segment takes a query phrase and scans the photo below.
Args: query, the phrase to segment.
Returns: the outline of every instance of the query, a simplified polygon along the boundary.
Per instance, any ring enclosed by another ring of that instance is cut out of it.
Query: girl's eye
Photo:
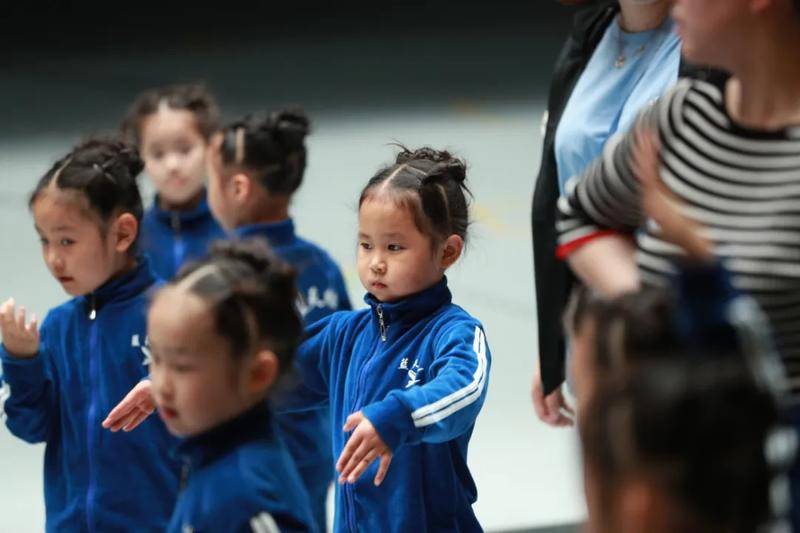
[[[49,244],[48,240],[42,237],[39,239],[42,246],[46,246]]]
[[[397,244],[392,244],[388,245],[388,250],[393,252],[402,250],[403,248],[401,245]]]
[[[172,367],[173,371],[179,374],[187,373],[192,371],[193,369],[194,368],[189,365],[181,364],[173,364]]]
[[[61,246],[69,246],[75,243],[74,242],[72,239],[64,238],[59,241],[59,242]]]
[[[371,249],[371,245],[369,243],[365,242],[360,242],[359,244],[361,248],[367,250]]]

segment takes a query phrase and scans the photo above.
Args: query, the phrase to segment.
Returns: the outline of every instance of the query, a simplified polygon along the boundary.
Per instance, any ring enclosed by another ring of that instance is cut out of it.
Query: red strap
[[[565,260],[574,252],[589,242],[598,238],[614,235],[619,235],[618,231],[610,230],[599,230],[557,247],[556,252],[556,257],[561,260]]]

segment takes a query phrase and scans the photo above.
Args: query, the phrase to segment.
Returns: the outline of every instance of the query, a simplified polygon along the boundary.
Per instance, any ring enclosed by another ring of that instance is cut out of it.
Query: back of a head
[[[458,235],[466,243],[470,224],[468,196],[470,192],[466,184],[466,163],[445,150],[436,150],[426,146],[413,151],[400,145],[401,151],[397,156],[394,164],[381,168],[369,181],[362,191],[359,201],[359,206],[377,193],[388,194],[400,205],[409,209],[414,216],[416,226],[422,233],[430,236],[435,243],[444,240],[451,235]]]
[[[78,198],[85,198],[90,211],[98,215],[103,224],[107,223],[112,217],[124,213],[132,213],[140,222],[143,212],[142,200],[136,179],[144,168],[144,164],[135,147],[116,138],[92,138],[81,143],[54,164],[40,179],[30,197],[29,204],[31,207],[50,186],[62,191],[75,193]]]
[[[296,308],[297,295],[294,270],[285,262],[276,256],[263,240],[253,239],[242,241],[220,241],[213,244],[208,257],[202,261],[189,264],[182,268],[172,283],[178,286],[187,285],[187,289],[209,303],[214,314],[218,334],[228,341],[234,358],[239,358],[265,347],[275,353],[279,360],[281,374],[291,370],[295,349],[299,344],[303,329],[302,320]]]
[[[767,444],[777,427],[778,413],[773,395],[759,387],[747,366],[740,358],[704,361],[678,357],[673,361],[652,362],[600,384],[589,403],[580,428],[585,464],[596,481],[595,485],[606,492],[601,499],[610,506],[614,489],[630,479],[645,480],[668,497],[675,511],[670,517],[664,517],[665,531],[754,533],[771,518],[770,488],[778,469],[767,455]]]
[[[224,127],[221,131],[223,138],[220,148],[222,164],[227,167],[237,167],[248,171],[270,194],[290,196],[299,188],[302,182],[307,162],[307,152],[305,140],[311,129],[310,121],[303,110],[299,108],[289,108],[269,113],[255,114],[249,115]]]

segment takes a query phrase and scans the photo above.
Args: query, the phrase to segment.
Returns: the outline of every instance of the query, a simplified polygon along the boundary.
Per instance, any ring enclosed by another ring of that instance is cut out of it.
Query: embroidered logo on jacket
[[[133,334],[131,341],[131,346],[135,348],[140,348],[144,356],[143,361],[143,366],[149,366],[151,362],[151,353],[149,349],[149,338],[145,336],[144,345],[140,341],[140,336],[137,334]]]
[[[409,366],[409,358],[403,358],[397,370],[402,370],[407,371],[408,378],[408,382],[406,383],[405,388],[408,388],[421,382],[421,375],[425,368],[418,366],[418,360],[415,360],[410,369]]]

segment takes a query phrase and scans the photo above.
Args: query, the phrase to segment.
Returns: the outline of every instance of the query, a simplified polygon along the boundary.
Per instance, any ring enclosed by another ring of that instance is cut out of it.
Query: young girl
[[[265,399],[268,391],[290,365],[303,328],[295,307],[294,275],[286,265],[272,256],[262,242],[218,243],[207,260],[182,269],[175,281],[157,292],[147,316],[152,354],[150,368],[153,393],[161,416],[173,434],[186,438],[177,450],[184,459],[187,477],[167,531],[175,533],[190,531],[272,532],[315,531],[305,491],[290,457],[273,425],[272,415]]]
[[[138,145],[157,193],[142,222],[141,237],[143,251],[149,256],[153,270],[161,279],[171,279],[185,260],[203,257],[211,241],[223,237],[224,233],[212,216],[206,200],[205,179],[205,154],[210,136],[217,128],[218,110],[213,97],[202,85],[175,85],[149,90],[141,94],[132,105],[122,125],[123,132]]]
[[[163,531],[177,495],[179,466],[167,457],[172,440],[160,420],[149,420],[130,435],[113,435],[102,430],[99,418],[147,374],[145,313],[146,294],[155,281],[146,260],[137,255],[137,235],[143,207],[135,179],[144,166],[135,149],[115,140],[92,140],[81,144],[60,160],[42,177],[31,196],[30,206],[42,246],[43,257],[50,272],[73,299],[50,311],[39,331],[35,317],[26,318],[25,309],[8,300],[0,308],[0,327],[3,343],[0,353],[5,379],[12,389],[5,405],[8,428],[17,436],[31,443],[46,442],[44,473],[47,531]]]
[[[278,406],[284,410],[303,409],[316,402],[330,404],[333,423],[332,443],[339,473],[334,531],[481,531],[471,506],[478,496],[466,462],[469,439],[486,394],[491,357],[481,323],[452,302],[444,272],[461,257],[469,223],[464,163],[447,153],[424,148],[413,152],[403,149],[394,164],[379,171],[362,191],[359,204],[359,233],[358,270],[362,284],[369,292],[365,297],[368,309],[331,314],[308,327],[296,361],[306,389]],[[149,402],[134,390],[115,418],[119,427],[137,419],[137,411]]]
[[[481,324],[453,302],[444,273],[461,256],[469,223],[464,163],[449,154],[425,148],[413,152],[403,149],[394,164],[379,171],[360,194],[358,272],[365,289],[368,309],[332,315],[311,325],[297,355],[307,389],[330,403],[334,424],[333,442],[340,484],[336,497],[336,531],[477,531],[481,529],[472,509],[477,493],[466,462],[468,442],[487,390],[490,356]]]
[[[309,131],[309,120],[300,109],[288,109],[264,115],[249,116],[226,127],[213,137],[209,154],[209,202],[214,215],[227,230],[242,238],[259,237],[265,239],[276,253],[295,268],[300,296],[300,308],[306,323],[311,323],[339,310],[351,309],[344,280],[339,268],[326,252],[316,245],[296,235],[289,208],[292,196],[301,184],[305,170],[306,156],[305,138]],[[279,429],[297,466],[311,500],[317,526],[322,531],[326,530],[326,504],[328,491],[333,477],[333,459],[330,440],[330,416],[327,409],[321,408],[300,412],[280,413],[276,418]],[[151,406],[129,411],[124,404],[109,415],[106,425],[115,430],[131,424],[130,414],[138,416],[151,410]],[[133,396],[140,394],[146,403],[146,391],[139,390]]]

